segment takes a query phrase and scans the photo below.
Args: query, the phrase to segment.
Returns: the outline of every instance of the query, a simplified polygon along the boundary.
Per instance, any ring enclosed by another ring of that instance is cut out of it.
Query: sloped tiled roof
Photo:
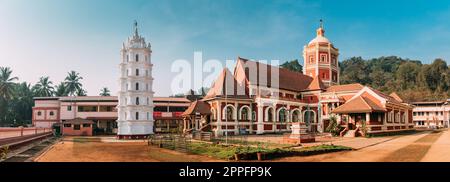
[[[322,81],[321,80],[317,75],[315,78],[314,76],[314,78],[309,85],[306,90],[325,90],[326,88]]]
[[[396,100],[400,102],[404,102],[403,101],[400,96],[397,96],[399,95],[395,92],[393,92],[388,96],[390,96]]]
[[[338,107],[331,112],[334,113],[364,113],[377,111],[381,111],[383,112],[387,110],[382,106],[373,101],[366,97],[360,96],[359,96]]]
[[[238,88],[236,87],[242,87],[242,85],[237,84],[237,82],[235,78],[227,68],[224,68],[219,76],[215,81],[210,89],[204,98],[205,99],[207,99],[226,95],[231,97],[236,96]],[[243,89],[238,89],[241,90]]]
[[[364,86],[358,83],[356,83],[354,84],[337,85],[335,85],[331,86],[326,89],[326,92],[337,92],[354,91],[358,91],[364,88]]]
[[[264,85],[265,83],[260,81],[259,79],[263,79],[267,80],[269,86],[274,87],[281,89],[293,91],[303,91],[307,89],[310,84],[313,80],[313,78],[303,74],[299,72],[292,71],[288,69],[277,67],[270,65],[247,59],[238,57],[238,61],[237,66],[243,66],[249,63],[256,66],[255,67],[256,70],[251,70],[251,73],[255,73],[257,74],[255,78],[259,78],[256,82],[247,78],[245,79],[252,85]],[[269,84],[272,76],[277,76],[279,82],[278,86],[271,84]],[[266,74],[261,74],[260,68],[264,68],[264,66],[266,70]],[[273,75],[271,70],[278,71],[278,75]],[[245,69],[236,68],[236,71],[240,71],[244,71]],[[239,74],[237,73],[235,72],[235,74]]]
[[[203,101],[196,100],[198,101],[195,101],[183,112],[182,116],[195,115],[197,113],[201,114],[202,115],[209,115],[211,114],[210,105]]]

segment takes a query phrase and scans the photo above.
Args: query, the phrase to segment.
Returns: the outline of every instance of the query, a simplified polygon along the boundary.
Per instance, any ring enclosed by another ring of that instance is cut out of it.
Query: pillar
[[[223,132],[222,134],[222,109],[221,104],[218,100],[216,103],[217,108],[216,106],[217,113],[216,118],[217,119],[216,126],[215,136],[217,137],[222,136]]]
[[[257,106],[257,134],[263,134],[264,132],[263,114],[263,105],[260,103],[258,103]]]
[[[235,135],[239,134],[239,121],[238,123],[239,116],[238,118],[239,112],[238,104],[236,101],[234,104],[235,109],[234,120],[235,118],[234,126],[235,124],[234,131]]]

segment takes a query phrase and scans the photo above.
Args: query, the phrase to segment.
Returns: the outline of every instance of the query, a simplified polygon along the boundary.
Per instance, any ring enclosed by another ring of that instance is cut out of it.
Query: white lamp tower
[[[134,27],[134,33],[123,45],[121,51],[122,60],[120,64],[120,90],[118,94],[119,103],[117,107],[118,113],[118,139],[143,139],[154,133],[153,128],[154,124],[153,115],[153,97],[154,93],[152,89],[153,80],[152,73],[151,53],[152,53],[150,43],[146,44],[145,39],[139,35],[137,22],[135,20]]]

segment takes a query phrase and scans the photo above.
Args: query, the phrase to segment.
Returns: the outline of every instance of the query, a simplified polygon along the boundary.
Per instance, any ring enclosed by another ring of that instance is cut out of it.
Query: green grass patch
[[[347,150],[352,150],[352,148],[343,146],[331,145],[321,145],[301,148],[299,149],[273,148],[265,148],[249,146],[238,146],[226,145],[203,143],[190,143],[189,146],[189,151],[194,154],[205,155],[216,158],[222,159],[231,160],[235,158],[235,154],[238,154],[240,159],[245,160],[257,160],[257,153],[263,153],[266,159],[272,159],[281,157],[294,156],[307,156],[340,151]]]
[[[228,142],[228,144],[242,145],[252,145],[254,146],[263,145],[269,148],[284,148],[295,147],[299,145],[289,144],[274,143],[268,142],[250,141],[235,139],[229,139]],[[214,139],[212,140],[215,144],[217,142],[221,143],[225,143],[225,140],[223,139]]]

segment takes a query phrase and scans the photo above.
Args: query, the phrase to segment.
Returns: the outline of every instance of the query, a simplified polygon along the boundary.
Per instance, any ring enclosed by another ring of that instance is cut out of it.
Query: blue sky
[[[36,83],[40,76],[49,76],[53,82],[58,83],[63,80],[68,71],[73,70],[80,72],[84,78],[83,83],[89,95],[97,95],[102,87],[109,87],[115,96],[118,88],[118,65],[120,61],[119,51],[123,42],[132,32],[132,24],[135,19],[139,22],[141,32],[152,45],[153,52],[152,59],[154,66],[154,89],[156,95],[165,96],[172,94],[168,83],[174,74],[170,72],[171,64],[176,59],[193,60],[194,51],[203,51],[203,60],[212,59],[225,60],[234,59],[238,56],[254,59],[281,60],[301,59],[301,52],[304,45],[314,38],[319,19],[324,19],[326,35],[340,50],[340,61],[356,55],[366,58],[395,55],[428,63],[438,57],[450,61],[450,1],[413,1],[409,0],[387,1],[358,1],[354,0],[336,1],[241,0],[157,0],[153,1],[135,0],[128,1],[114,0],[0,0],[0,66],[10,66],[21,81]]]

